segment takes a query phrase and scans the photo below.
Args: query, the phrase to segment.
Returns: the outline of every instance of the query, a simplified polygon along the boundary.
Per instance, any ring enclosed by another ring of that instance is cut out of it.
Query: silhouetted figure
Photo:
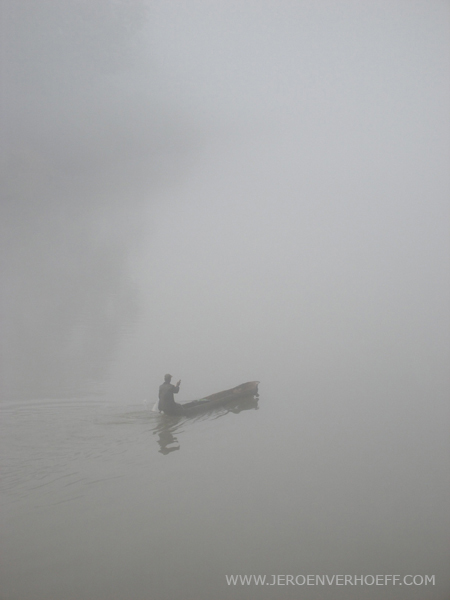
[[[176,386],[170,383],[172,377],[170,374],[166,374],[164,378],[164,382],[159,388],[159,397],[158,410],[163,412],[167,414],[181,414],[183,410],[181,405],[175,402],[174,398],[174,394],[179,392],[181,380],[179,380]]]

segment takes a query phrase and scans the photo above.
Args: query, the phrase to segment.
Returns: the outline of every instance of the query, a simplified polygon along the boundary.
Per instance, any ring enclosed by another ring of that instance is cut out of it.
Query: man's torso
[[[174,394],[177,390],[175,385],[165,382],[160,386],[159,391],[159,402],[158,406],[159,410],[165,411],[171,409],[173,410],[176,406],[174,399]]]

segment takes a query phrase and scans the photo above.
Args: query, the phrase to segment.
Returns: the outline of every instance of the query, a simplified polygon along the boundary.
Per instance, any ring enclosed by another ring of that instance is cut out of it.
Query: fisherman
[[[159,388],[159,397],[158,410],[163,412],[167,414],[180,414],[182,411],[182,406],[174,401],[174,394],[179,392],[181,380],[178,381],[176,387],[171,383],[172,375],[166,374],[164,378],[164,382]]]

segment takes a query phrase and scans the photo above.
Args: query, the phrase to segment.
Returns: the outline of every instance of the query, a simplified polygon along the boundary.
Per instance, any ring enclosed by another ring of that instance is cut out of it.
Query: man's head
[[[172,379],[172,375],[168,374],[167,373],[164,377],[164,381],[168,383],[170,383],[171,379]]]

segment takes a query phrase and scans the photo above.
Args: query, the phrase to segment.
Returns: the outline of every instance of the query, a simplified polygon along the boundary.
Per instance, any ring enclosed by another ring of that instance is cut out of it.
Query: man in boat
[[[163,412],[167,414],[180,414],[182,411],[182,406],[174,401],[174,394],[179,392],[181,380],[178,381],[176,386],[171,383],[172,375],[166,374],[164,378],[164,382],[159,388],[159,397],[158,410]]]

